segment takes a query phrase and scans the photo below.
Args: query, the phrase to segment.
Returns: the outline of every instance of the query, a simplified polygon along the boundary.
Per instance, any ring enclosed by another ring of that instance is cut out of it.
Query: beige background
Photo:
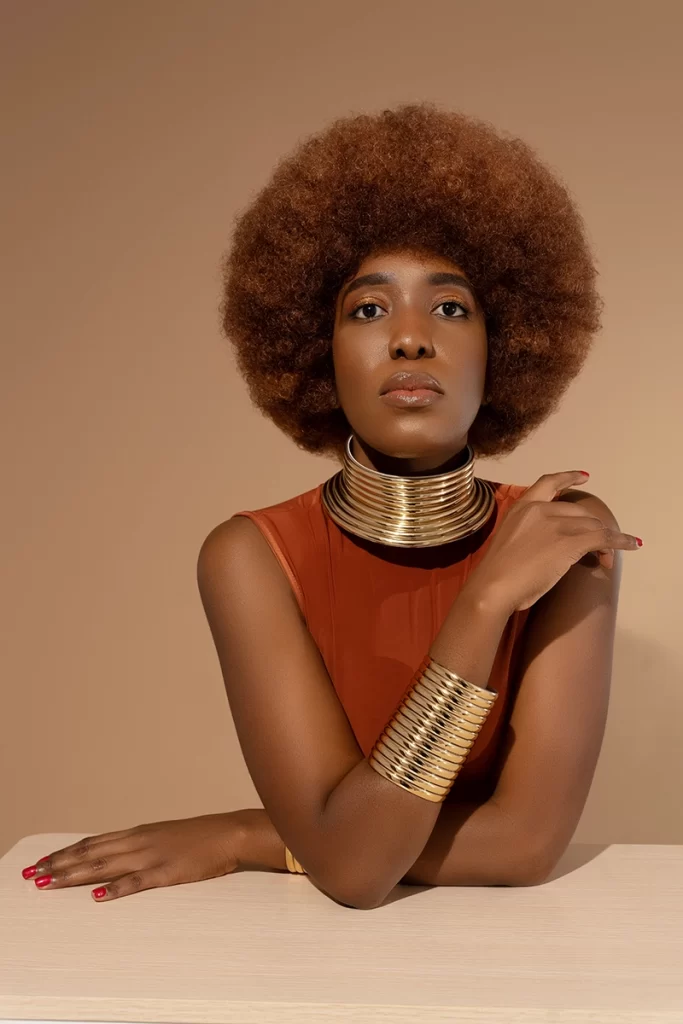
[[[104,832],[148,821],[259,804],[238,747],[195,580],[196,554],[208,530],[237,510],[275,502],[315,485],[337,468],[333,463],[302,453],[251,407],[218,326],[219,258],[229,241],[232,218],[267,179],[278,156],[338,115],[426,97],[490,120],[530,141],[569,184],[584,214],[599,262],[606,307],[603,333],[558,413],[510,457],[478,462],[479,476],[528,484],[544,472],[579,467],[592,471],[588,488],[609,503],[624,529],[644,538],[643,551],[625,553],[608,730],[589,800],[575,839],[589,842],[682,843],[683,716],[681,600],[681,423],[680,240],[683,235],[680,41],[683,17],[677,4],[482,2],[264,2],[7,0],[2,5],[3,205],[2,300],[2,733],[0,853],[28,832]]]

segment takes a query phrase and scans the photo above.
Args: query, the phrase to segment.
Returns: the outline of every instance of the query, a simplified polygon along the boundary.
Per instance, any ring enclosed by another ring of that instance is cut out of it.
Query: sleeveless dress
[[[431,548],[395,548],[360,539],[338,526],[328,515],[321,501],[322,484],[276,505],[235,514],[250,517],[264,535],[288,578],[308,628],[318,648],[361,750],[366,757],[426,660],[430,648],[456,595],[484,554],[507,509],[527,490],[526,486],[492,482],[496,504],[488,522],[468,538]],[[515,671],[520,652],[523,628],[530,609],[514,612],[505,626],[487,685],[500,693],[446,799],[485,800],[493,792],[500,766],[498,757],[518,687]]]

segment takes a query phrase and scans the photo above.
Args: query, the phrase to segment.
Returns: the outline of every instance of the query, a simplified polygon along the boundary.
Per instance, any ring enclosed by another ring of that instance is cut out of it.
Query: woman
[[[97,883],[93,898],[104,902],[146,888],[208,878],[243,867],[306,872],[315,885],[343,905],[376,908],[396,884],[529,885],[546,879],[574,832],[591,784],[606,720],[622,551],[639,547],[600,498],[579,488],[589,474],[574,470],[546,473],[529,488],[474,477],[473,459],[511,451],[551,414],[583,364],[600,321],[594,269],[579,217],[566,190],[524,143],[463,115],[418,103],[338,120],[278,165],[271,180],[239,219],[225,267],[223,322],[255,401],[301,448],[340,455],[343,467],[322,485],[270,508],[237,514],[211,531],[198,554],[198,581],[244,757],[264,807],[147,825],[85,839],[24,870],[40,889]]]

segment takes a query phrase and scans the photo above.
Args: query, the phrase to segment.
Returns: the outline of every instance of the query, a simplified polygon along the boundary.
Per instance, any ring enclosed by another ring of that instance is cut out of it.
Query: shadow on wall
[[[672,653],[645,640],[632,631],[617,629],[609,711],[603,745],[588,800],[573,841],[590,843],[683,844],[683,816],[681,794],[683,790],[683,668]]]

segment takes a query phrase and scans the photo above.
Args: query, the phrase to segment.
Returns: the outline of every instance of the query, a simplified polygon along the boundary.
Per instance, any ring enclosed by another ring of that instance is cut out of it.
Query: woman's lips
[[[424,388],[416,389],[397,389],[388,391],[381,395],[381,399],[385,404],[397,407],[412,408],[429,406],[441,399],[443,395],[435,390]]]
[[[433,405],[443,394],[443,388],[438,380],[432,374],[415,370],[410,371],[404,368],[388,376],[380,388],[380,396],[387,405],[403,408],[420,408]]]

